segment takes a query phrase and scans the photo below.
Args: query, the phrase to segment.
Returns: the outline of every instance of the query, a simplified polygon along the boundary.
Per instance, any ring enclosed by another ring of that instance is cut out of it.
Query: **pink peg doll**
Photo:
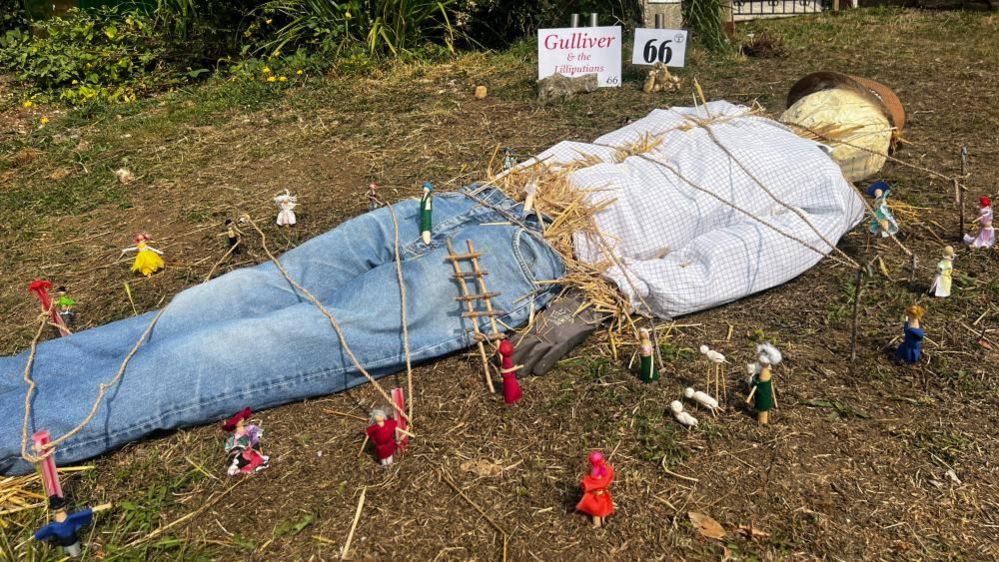
[[[138,272],[149,278],[152,274],[165,267],[165,263],[162,257],[163,252],[147,244],[152,239],[148,234],[140,233],[134,237],[135,246],[127,248],[122,250],[121,255],[129,252],[136,251],[137,253],[131,269],[134,272]]]
[[[223,423],[223,430],[234,432],[225,441],[224,450],[231,458],[228,473],[231,476],[241,473],[249,473],[260,472],[268,467],[269,457],[261,453],[260,439],[263,433],[262,429],[255,425],[247,425],[246,423],[253,411],[248,406]]]
[[[506,404],[516,404],[522,397],[522,392],[516,376],[520,366],[515,366],[512,357],[514,353],[514,347],[512,343],[509,339],[504,339],[499,346],[499,353],[502,359],[500,373],[503,380],[504,397]]]
[[[994,216],[990,198],[983,195],[980,199],[980,207],[977,218],[973,222],[979,223],[979,230],[976,236],[972,237],[969,233],[964,235],[964,243],[974,248],[992,248],[995,243],[995,236],[993,224]]]

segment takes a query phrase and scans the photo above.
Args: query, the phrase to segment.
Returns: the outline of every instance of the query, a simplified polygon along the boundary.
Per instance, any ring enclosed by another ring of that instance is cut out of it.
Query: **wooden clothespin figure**
[[[140,272],[144,277],[149,277],[154,273],[165,267],[165,263],[162,257],[163,252],[147,244],[152,239],[148,234],[140,233],[134,237],[135,246],[127,248],[122,250],[121,256],[133,251],[137,251],[131,270],[133,272]]]
[[[689,399],[693,400],[710,411],[713,416],[717,416],[717,412],[719,409],[719,404],[717,400],[706,393],[701,391],[695,391],[695,389],[691,387],[687,387],[684,391],[684,396]]]
[[[906,309],[906,321],[904,325],[904,334],[903,341],[896,350],[895,356],[899,360],[909,364],[918,364],[921,358],[921,352],[923,341],[925,337],[925,332],[921,327],[921,320],[927,310],[919,305],[912,305]]]
[[[382,409],[373,409],[370,416],[370,423],[366,430],[367,437],[372,441],[375,446],[376,455],[381,465],[388,468],[393,462],[395,453],[398,447],[397,440],[398,436],[397,433],[398,425],[394,419],[388,418]]]
[[[376,182],[371,182],[368,187],[367,195],[368,203],[368,210],[369,212],[381,207],[381,203],[378,194],[378,190],[380,186]]]
[[[943,250],[941,259],[937,265],[937,272],[929,289],[929,293],[934,296],[943,298],[951,296],[953,269],[953,264],[955,253],[953,246],[947,245]]]
[[[68,513],[68,501],[63,496],[51,495],[49,499],[49,508],[52,513],[52,521],[39,529],[34,536],[36,540],[49,542],[62,548],[68,557],[74,558],[80,556],[81,552],[79,537],[80,529],[90,524],[93,518],[93,514],[110,508],[112,504],[105,504],[92,508],[86,508],[78,512]]]
[[[33,447],[36,456],[41,457],[41,460],[37,463],[37,467],[41,475],[44,491],[47,497],[64,497],[55,462],[55,450],[47,445],[51,442],[50,432],[43,430],[37,432],[32,435]]]
[[[712,388],[712,381],[714,384],[714,395],[727,400],[727,377],[725,373],[723,365],[728,363],[726,357],[721,353],[711,349],[706,345],[701,345],[699,350],[701,354],[705,355],[709,363],[708,365],[706,383],[706,390],[710,392]]]
[[[516,154],[514,150],[508,147],[504,148],[504,159],[503,170],[506,171],[510,170],[516,166],[517,162],[515,155]]]
[[[660,379],[660,375],[654,363],[654,350],[650,335],[650,330],[643,328],[640,331],[640,374],[642,382],[650,383]]]
[[[294,209],[298,206],[297,201],[297,196],[291,195],[288,189],[285,189],[284,192],[274,197],[273,201],[278,206],[279,210],[276,220],[277,226],[294,226],[297,222],[297,218]]]
[[[269,456],[263,455],[260,441],[264,431],[258,426],[246,423],[252,414],[251,408],[247,407],[242,410],[224,422],[223,430],[234,432],[225,440],[224,449],[231,459],[227,472],[231,476],[259,472],[269,467]]]
[[[746,366],[751,376],[749,382],[751,391],[746,400],[747,404],[755,398],[754,407],[757,412],[757,420],[760,425],[766,425],[769,421],[769,411],[777,406],[776,394],[772,377],[772,367],[782,362],[782,353],[770,343],[764,343],[757,346],[757,363]]]
[[[973,248],[992,248],[995,244],[995,234],[993,224],[994,215],[991,200],[987,195],[980,198],[980,208],[977,216],[973,223],[978,223],[979,227],[977,235],[964,234],[964,243]]]
[[[498,352],[501,357],[501,367],[500,372],[503,382],[504,399],[505,403],[511,405],[517,403],[522,397],[522,392],[517,377],[517,373],[520,367],[515,365],[512,358],[514,353],[514,348],[513,344],[510,340],[505,338],[501,342],[498,348]]]
[[[536,178],[532,177],[525,185],[524,189],[526,196],[523,208],[524,216],[528,215],[533,211],[535,198],[538,187],[538,182]]]
[[[57,330],[61,336],[66,336],[71,334],[57,308],[57,303],[54,302],[49,292],[52,288],[52,284],[47,280],[39,279],[31,282],[28,289],[30,293],[34,294],[39,301],[43,313],[47,314],[50,318],[50,322]]]
[[[401,413],[405,410],[405,400],[402,388],[397,387],[392,389],[391,393],[391,397],[396,406],[393,410],[392,418],[396,423],[397,427],[403,434],[398,440],[398,448],[403,451],[408,445],[408,436],[406,436],[408,427],[406,419]]]
[[[224,234],[226,236],[227,246],[232,253],[239,253],[242,251],[241,240],[241,234],[235,223],[232,219],[228,218],[223,222],[226,230]]]
[[[432,231],[432,198],[433,184],[426,180],[423,184],[423,194],[420,203],[420,226],[422,238],[425,244],[430,244]]]
[[[609,489],[614,479],[614,470],[599,451],[594,451],[588,456],[591,467],[590,471],[582,479],[583,496],[576,506],[577,510],[582,512],[592,517],[593,527],[600,527],[604,519],[614,512],[614,505]]]

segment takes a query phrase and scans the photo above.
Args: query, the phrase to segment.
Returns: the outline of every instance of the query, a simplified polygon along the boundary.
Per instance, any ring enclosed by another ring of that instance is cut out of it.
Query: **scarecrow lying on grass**
[[[473,345],[472,321],[486,325],[488,318],[464,318],[445,243],[449,238],[458,249],[473,240],[504,326],[521,326],[569,286],[591,287],[591,312],[636,312],[666,318],[712,307],[785,283],[815,265],[862,218],[864,205],[833,159],[819,145],[744,107],[718,101],[696,108],[660,110],[590,143],[562,142],[491,182],[435,196],[431,243],[421,240],[418,200],[395,204],[408,322],[409,348],[413,362],[426,361]],[[91,423],[56,449],[59,464],[81,461],[156,432],[223,419],[246,405],[256,410],[310,397],[338,392],[364,382],[326,316],[285,278],[272,262],[232,272],[183,291],[173,299],[128,364],[121,381],[107,393]],[[291,278],[314,295],[337,320],[351,351],[374,378],[401,370],[405,359],[395,252],[395,226],[388,208],[382,208],[354,218],[284,254],[279,260]],[[39,344],[30,371],[38,386],[31,403],[28,431],[44,428],[61,436],[87,417],[101,382],[110,381],[152,321],[154,311]],[[543,373],[597,327],[576,314],[579,304],[563,298],[542,313],[517,344],[522,373]],[[29,352],[0,361],[0,474],[25,474],[33,467],[20,456],[26,389],[22,378]],[[526,183],[537,186],[535,212],[525,214],[520,200]],[[600,278],[619,289],[612,297],[595,289]]]

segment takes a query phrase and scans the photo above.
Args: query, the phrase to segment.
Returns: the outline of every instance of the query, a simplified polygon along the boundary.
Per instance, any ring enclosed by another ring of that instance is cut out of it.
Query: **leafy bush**
[[[25,28],[27,25],[27,19],[22,0],[0,0],[0,35],[8,30]]]
[[[641,20],[641,0],[539,0],[535,2],[525,2],[521,0],[457,0],[453,7],[455,25],[470,42],[487,46],[506,46],[520,38],[533,36],[539,28],[560,27],[568,26],[571,13],[579,13],[585,26],[589,13],[599,13],[601,25],[612,25],[620,22],[630,26]]]
[[[121,16],[110,10],[105,9],[95,13],[72,10],[64,17],[45,20],[36,23],[36,33],[9,32],[0,43],[0,66],[14,71],[20,80],[33,83],[37,88],[74,103],[88,102],[99,98],[114,101],[129,101],[135,98],[135,89],[143,87],[143,82],[155,72],[166,50],[148,20],[136,14]]]
[[[290,49],[304,48],[312,52],[337,55],[357,44],[365,45],[370,54],[404,54],[433,40],[440,40],[451,50],[455,39],[447,8],[455,0],[348,0],[342,3],[331,0],[269,0],[259,9],[262,19],[257,26],[251,26],[251,33],[258,30],[267,38],[260,44],[265,54],[274,54]],[[273,31],[268,30],[265,26],[272,26]]]

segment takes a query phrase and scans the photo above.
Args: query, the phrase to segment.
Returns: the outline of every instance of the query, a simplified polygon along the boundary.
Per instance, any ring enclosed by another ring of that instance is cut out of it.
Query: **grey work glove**
[[[574,314],[584,302],[581,292],[570,292],[556,299],[536,317],[534,323],[528,332],[516,336],[511,340],[516,344],[513,359],[515,365],[524,365],[520,372],[526,374],[544,375],[562,358],[581,343],[600,326],[606,317],[588,308],[578,314]]]

